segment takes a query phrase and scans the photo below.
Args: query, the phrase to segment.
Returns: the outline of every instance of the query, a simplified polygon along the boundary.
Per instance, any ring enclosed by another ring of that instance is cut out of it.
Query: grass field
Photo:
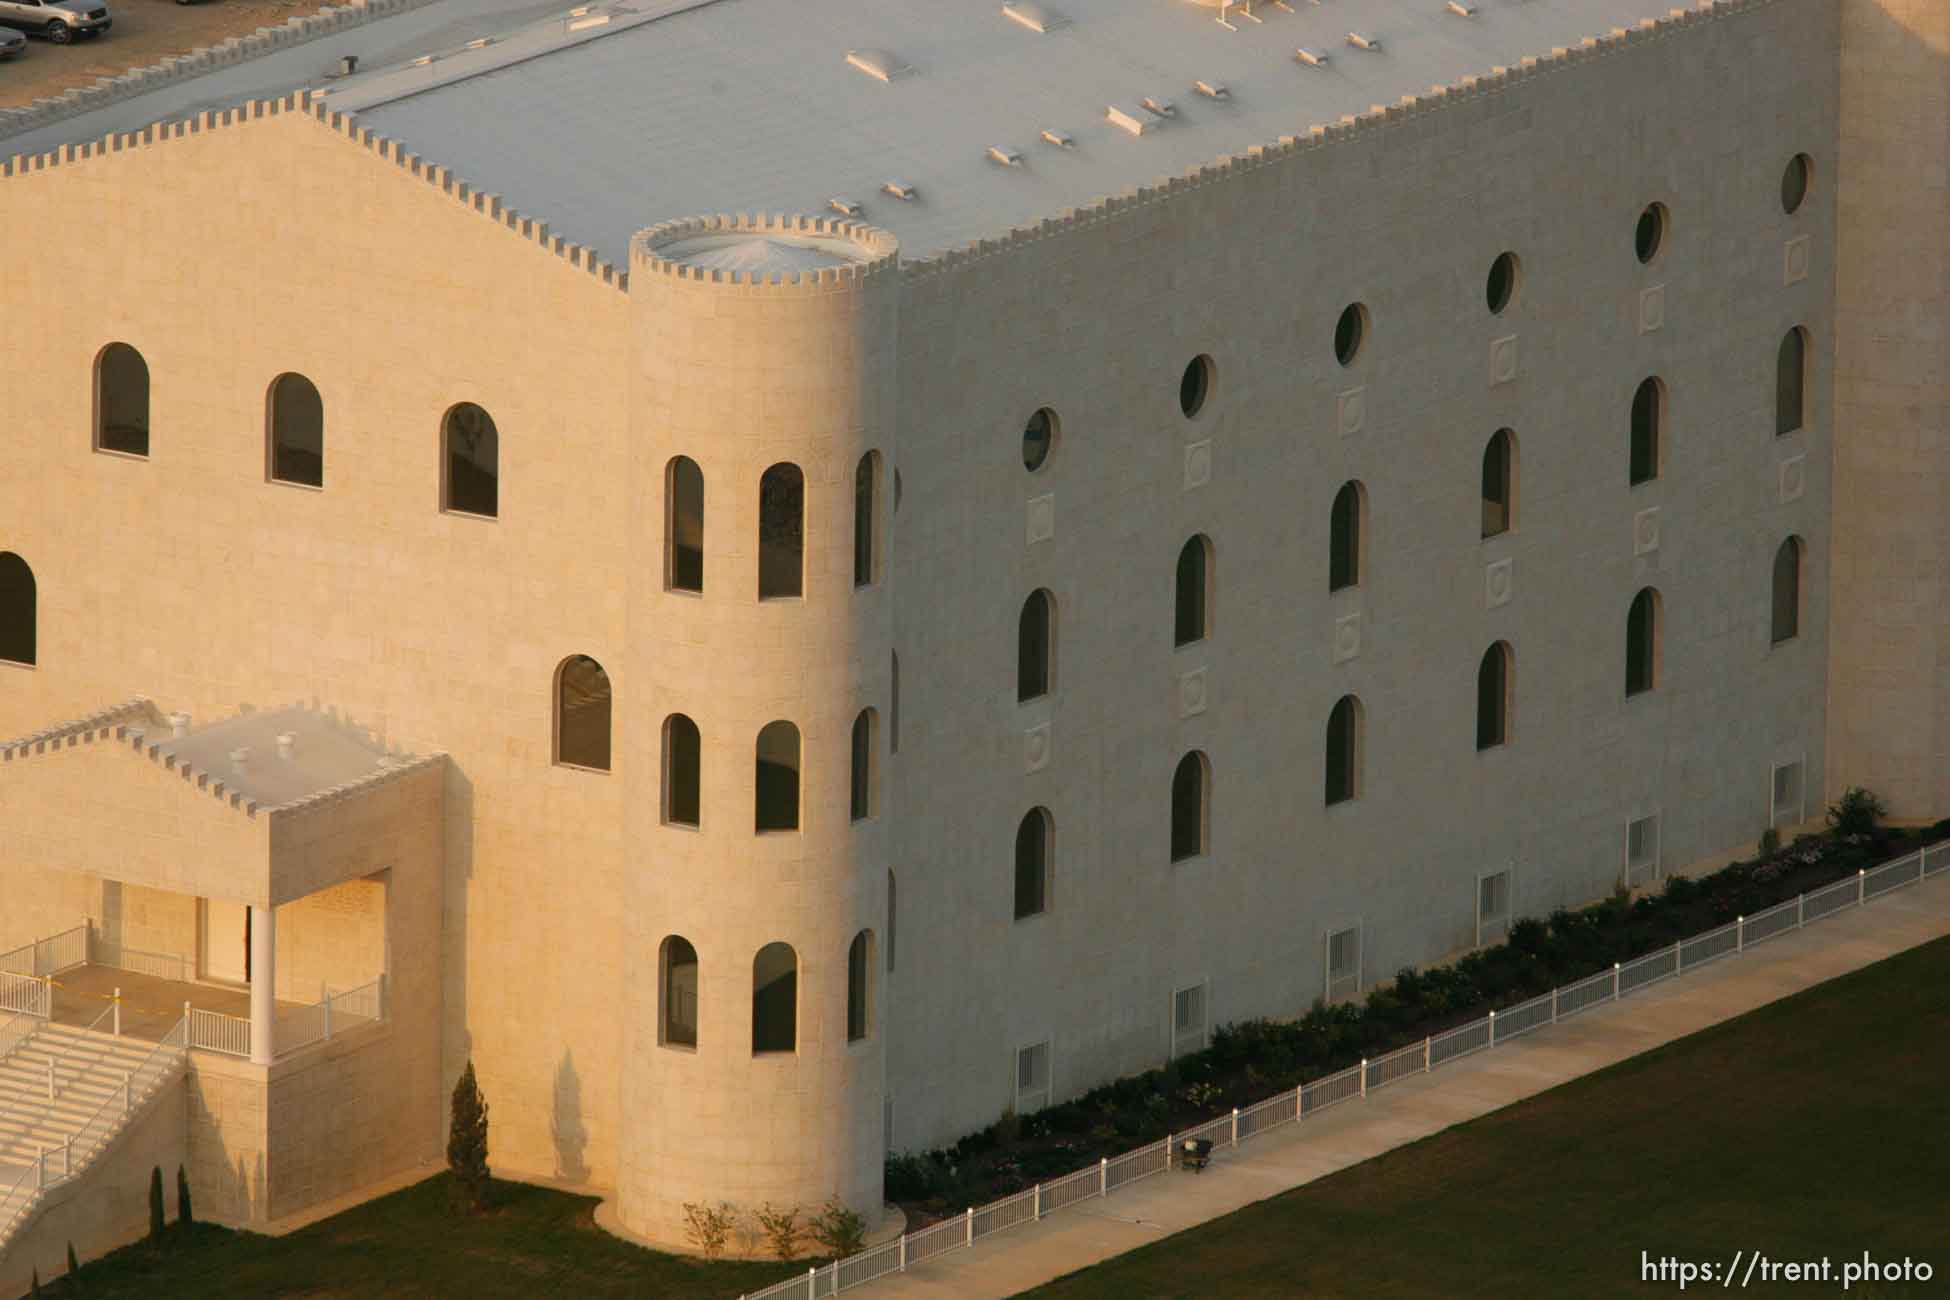
[[[1950,1296],[1950,938],[1895,957],[1533,1098],[1030,1292],[1038,1300],[1301,1297],[1642,1297],[1679,1293],[1678,1283],[1641,1282],[1641,1252],[1725,1266],[1739,1250],[1778,1260],[1830,1258],[1835,1281],[1747,1285],[1747,1294],[1839,1295],[1843,1260],[1912,1258],[1934,1265],[1935,1282],[1850,1287],[1849,1296]],[[1689,1285],[1687,1294],[1726,1293],[1717,1283]]]
[[[86,1297],[90,1300],[265,1300],[272,1297],[343,1298],[506,1297],[512,1300],[675,1297],[721,1300],[804,1271],[804,1266],[739,1262],[706,1263],[638,1248],[606,1233],[593,1223],[594,1199],[519,1184],[495,1183],[495,1208],[479,1218],[458,1218],[447,1212],[447,1177],[443,1174],[278,1239],[198,1224],[185,1233],[172,1223],[162,1248],[138,1243],[83,1266],[74,1279],[42,1287],[48,1300]]]

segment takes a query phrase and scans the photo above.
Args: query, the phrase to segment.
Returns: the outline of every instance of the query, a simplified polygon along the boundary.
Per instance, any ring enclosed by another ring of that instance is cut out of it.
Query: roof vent
[[[848,51],[845,57],[846,62],[858,70],[882,82],[889,82],[910,72],[912,68],[892,52],[882,49],[860,49]]]
[[[1051,10],[1033,0],[1010,0],[1001,7],[1005,16],[1035,32],[1046,33],[1069,24],[1068,17]]]
[[[850,217],[860,217],[863,212],[863,207],[858,201],[844,197],[836,196],[829,199],[828,204],[829,208],[834,211]]]
[[[428,66],[436,62],[437,56],[433,54],[423,55],[411,60],[408,66]]]
[[[999,164],[1012,167],[1020,165],[1022,161],[1021,152],[1006,146],[992,146],[987,149],[987,155],[989,159]]]
[[[174,712],[167,717],[171,728],[172,739],[183,739],[188,734],[191,724],[191,715],[184,712]]]
[[[1477,6],[1464,0],[1448,0],[1446,7],[1448,12],[1460,17],[1471,18],[1477,16],[1478,10]]]
[[[1109,122],[1133,135],[1142,135],[1148,127],[1145,120],[1130,112],[1115,105],[1109,105],[1106,110],[1106,117]]]
[[[1369,52],[1379,52],[1382,46],[1379,38],[1372,37],[1351,30],[1347,35],[1347,41],[1349,45]]]
[[[909,181],[897,178],[890,178],[882,186],[883,191],[902,201],[912,201],[918,198],[918,187]]]
[[[1151,96],[1146,96],[1141,101],[1142,106],[1154,115],[1163,118],[1174,117],[1176,110],[1173,101],[1161,97]]]
[[[279,733],[276,738],[278,752],[281,759],[289,761],[295,757],[295,749],[296,733],[287,731]]]
[[[1074,145],[1073,137],[1063,131],[1051,129],[1044,129],[1040,134],[1043,141],[1060,148],[1070,148]]]
[[[470,49],[479,49],[484,48],[495,43],[497,38],[490,36],[486,36],[467,42],[465,48]]]
[[[1211,82],[1204,80],[1198,80],[1193,84],[1196,92],[1208,98],[1216,100],[1226,100],[1230,98],[1230,89],[1224,82]]]
[[[1326,66],[1330,61],[1330,56],[1326,53],[1302,47],[1296,50],[1295,55],[1296,60],[1304,65],[1317,68]]]
[[[577,16],[573,16],[567,26],[568,32],[575,32],[598,26],[605,25],[611,21],[612,15],[608,13],[590,13],[584,10]]]
[[[229,751],[229,758],[234,767],[241,769],[246,766],[250,758],[251,752],[248,747],[240,747]]]

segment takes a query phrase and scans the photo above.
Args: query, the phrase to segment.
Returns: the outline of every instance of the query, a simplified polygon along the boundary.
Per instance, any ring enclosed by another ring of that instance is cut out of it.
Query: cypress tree
[[[469,1213],[477,1212],[485,1207],[490,1177],[488,1162],[488,1108],[478,1086],[471,1059],[466,1065],[452,1095],[450,1134],[447,1149],[448,1164],[453,1178],[453,1197],[456,1208]]]
[[[162,1178],[159,1166],[154,1166],[149,1188],[149,1212],[150,1222],[149,1235],[151,1240],[160,1241],[165,1228],[165,1205]]]
[[[177,1178],[178,1218],[181,1225],[187,1226],[194,1222],[191,1194],[184,1167],[180,1163]]]
[[[67,1275],[72,1278],[78,1271],[79,1265],[76,1253],[71,1240],[67,1243]]]

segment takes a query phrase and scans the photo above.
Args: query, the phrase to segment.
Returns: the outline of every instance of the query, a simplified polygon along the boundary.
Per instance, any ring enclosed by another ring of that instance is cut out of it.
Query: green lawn
[[[1782,1260],[1830,1257],[1834,1282],[1747,1286],[1748,1294],[1839,1295],[1842,1261],[1909,1256],[1935,1266],[1932,1284],[1851,1286],[1848,1296],[1950,1295],[1950,938],[1934,942],[1538,1096],[1030,1292],[1038,1300],[1295,1297],[1304,1296],[1583,1297],[1678,1295],[1678,1283],[1640,1281],[1641,1251],[1727,1265],[1737,1249]],[[1718,1281],[1686,1287],[1687,1294],[1724,1293]]]
[[[596,1300],[602,1297],[733,1297],[804,1270],[804,1265],[732,1262],[706,1263],[646,1250],[624,1242],[594,1226],[594,1199],[519,1184],[495,1183],[495,1207],[479,1218],[457,1218],[446,1210],[447,1177],[443,1174],[278,1239],[198,1224],[186,1235],[172,1223],[164,1249],[137,1244],[83,1266],[74,1281],[42,1287],[49,1300],[179,1297],[201,1300],[263,1300],[267,1298],[441,1297]]]

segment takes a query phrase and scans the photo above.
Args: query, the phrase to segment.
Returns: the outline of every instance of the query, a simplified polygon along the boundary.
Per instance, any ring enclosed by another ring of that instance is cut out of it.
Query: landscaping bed
[[[1864,791],[1851,791],[1829,813],[1830,829],[1783,846],[1763,841],[1760,854],[1701,878],[1667,876],[1661,892],[1632,899],[1623,889],[1598,904],[1514,922],[1508,940],[1429,969],[1403,968],[1389,985],[1370,990],[1363,1003],[1316,1004],[1297,1020],[1255,1019],[1218,1026],[1207,1049],[1025,1116],[1010,1115],[946,1148],[889,1156],[886,1167],[886,1197],[904,1209],[913,1229],[1188,1129],[1369,1059],[1662,948],[1950,837],[1950,818],[1922,831],[1882,827],[1880,803]]]

